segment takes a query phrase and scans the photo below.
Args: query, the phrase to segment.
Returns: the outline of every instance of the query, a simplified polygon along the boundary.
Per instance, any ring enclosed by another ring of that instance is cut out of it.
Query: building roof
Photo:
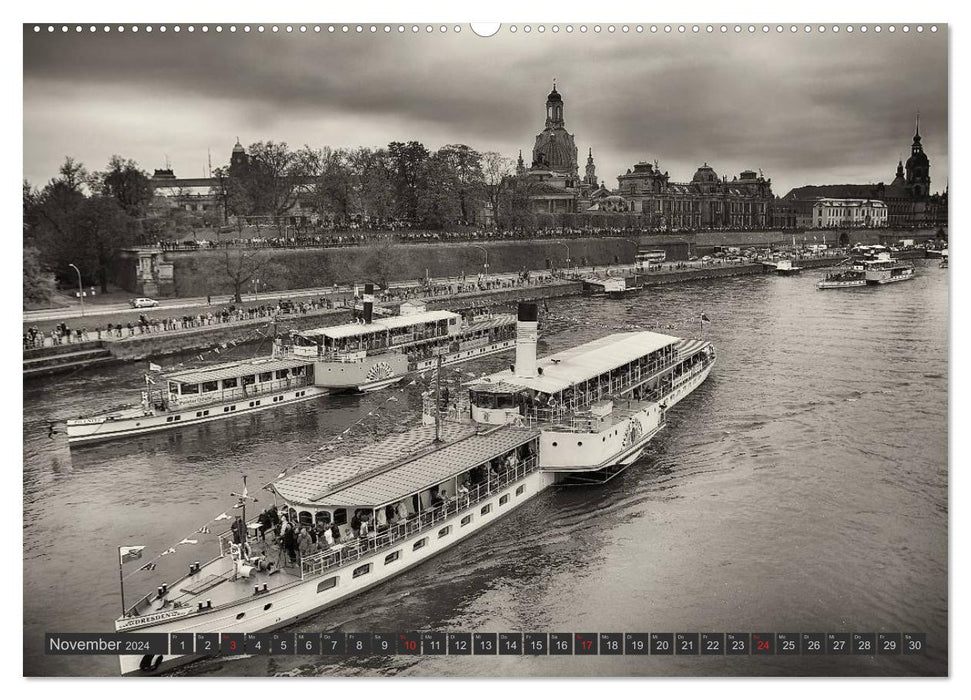
[[[327,495],[324,501],[338,505],[346,504],[379,506],[395,502],[424,489],[446,481],[494,458],[505,454],[539,435],[539,431],[505,426],[487,433],[473,435],[389,470]]]
[[[815,200],[822,197],[829,198],[838,198],[857,199],[878,198],[884,193],[884,186],[880,184],[839,184],[835,185],[809,185],[795,188],[785,195],[784,200]]]
[[[305,337],[312,336],[324,336],[332,338],[343,338],[372,333],[382,332],[423,323],[430,323],[453,318],[460,318],[459,314],[443,310],[436,310],[389,317],[367,324],[351,323],[302,331],[300,335]]]
[[[549,394],[553,394],[620,366],[633,361],[644,355],[669,345],[679,342],[680,338],[646,331],[613,334],[538,360],[537,367],[542,369],[542,374],[529,378],[515,376],[513,370],[504,370],[469,383],[470,387],[476,390],[492,390],[492,385],[499,383],[507,392],[510,387],[515,391],[528,389]]]
[[[435,430],[433,425],[424,425],[389,437],[349,454],[332,459],[275,482],[271,488],[290,504],[346,506],[378,506],[395,501],[475,467],[524,443],[539,434],[535,431],[504,426],[479,435],[473,425],[443,422],[440,429],[444,443],[436,445],[434,441]]]
[[[257,359],[246,360],[165,374],[164,379],[170,381],[174,381],[186,384],[193,384],[230,378],[309,365],[311,361],[304,359],[290,359],[256,358]]]

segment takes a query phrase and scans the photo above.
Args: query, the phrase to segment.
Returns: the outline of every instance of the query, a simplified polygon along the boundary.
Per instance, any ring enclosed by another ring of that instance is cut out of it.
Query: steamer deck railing
[[[488,479],[486,483],[470,488],[467,495],[459,495],[447,503],[432,510],[418,514],[406,522],[398,524],[367,538],[357,538],[346,544],[336,545],[330,549],[304,557],[301,561],[301,578],[305,580],[321,575],[331,570],[386,549],[401,541],[430,530],[447,519],[462,512],[471,510],[473,506],[491,496],[498,490],[521,479],[538,469],[538,459],[534,456],[520,462],[515,466],[501,471],[497,477]],[[223,533],[219,538],[221,557],[230,555],[233,547],[231,533]]]

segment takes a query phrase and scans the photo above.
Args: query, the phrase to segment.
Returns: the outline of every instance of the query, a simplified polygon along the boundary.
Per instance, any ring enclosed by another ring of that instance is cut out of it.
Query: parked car
[[[149,308],[158,306],[159,302],[150,298],[136,298],[129,301],[132,308]]]

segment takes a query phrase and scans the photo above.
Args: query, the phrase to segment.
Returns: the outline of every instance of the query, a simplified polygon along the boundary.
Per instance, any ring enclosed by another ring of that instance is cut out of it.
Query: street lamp
[[[561,241],[558,243],[566,248],[567,254],[566,263],[565,267],[568,271],[572,260],[572,257],[569,245],[566,243]]]
[[[480,250],[484,253],[485,259],[483,266],[485,272],[486,278],[488,275],[489,264],[488,259],[488,251],[485,247],[480,245],[474,244],[473,246]]]
[[[83,299],[83,288],[81,275],[80,271],[78,267],[72,263],[68,265],[77,272],[79,287],[80,312],[82,317],[84,316]]]

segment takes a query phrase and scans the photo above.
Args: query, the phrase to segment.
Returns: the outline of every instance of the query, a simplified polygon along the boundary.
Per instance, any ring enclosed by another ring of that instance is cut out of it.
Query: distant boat
[[[881,252],[869,257],[853,260],[851,268],[829,274],[823,279],[817,282],[817,289],[832,289],[886,284],[913,278],[914,267],[906,263],[902,263],[895,259],[887,252]]]
[[[775,273],[780,276],[787,276],[799,274],[802,270],[802,268],[794,265],[792,260],[787,259],[778,261],[775,267]]]

